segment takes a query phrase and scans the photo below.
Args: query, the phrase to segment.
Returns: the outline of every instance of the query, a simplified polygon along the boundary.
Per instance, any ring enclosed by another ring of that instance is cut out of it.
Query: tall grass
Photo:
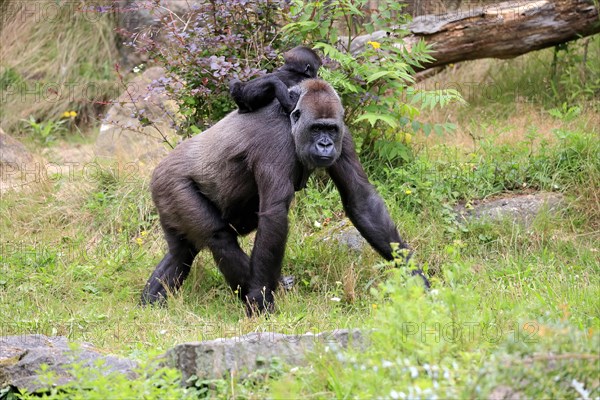
[[[88,123],[104,107],[102,103],[118,95],[119,88],[115,86],[116,76],[113,71],[114,65],[117,61],[117,40],[114,30],[116,23],[114,16],[93,11],[101,2],[84,0],[77,2],[58,2],[51,0],[28,2],[13,0],[5,0],[3,4],[3,16],[11,16],[4,20],[0,34],[0,89],[2,95],[0,113],[0,125],[10,133],[19,129],[19,121],[33,116],[34,120],[43,121],[59,120],[63,111],[78,111],[78,122]]]

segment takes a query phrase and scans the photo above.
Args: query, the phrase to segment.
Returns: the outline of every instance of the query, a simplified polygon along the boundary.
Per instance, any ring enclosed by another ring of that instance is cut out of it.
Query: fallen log
[[[593,0],[535,0],[504,2],[468,10],[459,10],[450,14],[436,15],[427,15],[416,17],[408,26],[409,35],[399,39],[398,47],[410,47],[422,39],[431,46],[434,61],[425,65],[423,69],[428,69],[462,61],[486,58],[511,58],[532,51],[549,47],[600,32],[600,22],[598,9]],[[361,52],[368,41],[381,39],[389,34],[385,31],[377,31],[372,34],[358,37],[353,40],[350,49],[351,53],[356,54]]]

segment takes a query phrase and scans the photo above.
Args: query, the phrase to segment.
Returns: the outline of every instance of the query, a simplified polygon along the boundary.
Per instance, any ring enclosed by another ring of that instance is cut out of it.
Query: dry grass
[[[450,66],[440,73],[419,83],[418,87],[426,90],[457,89],[467,101],[466,105],[452,105],[445,108],[424,112],[422,119],[431,123],[454,122],[457,126],[456,132],[441,136],[433,134],[426,138],[419,136],[416,141],[421,145],[430,146],[443,143],[447,145],[471,150],[480,139],[490,140],[498,144],[510,144],[524,141],[530,133],[536,132],[536,143],[545,140],[551,143],[556,139],[553,132],[556,128],[570,130],[576,127],[591,131],[597,131],[600,124],[600,116],[593,101],[583,105],[579,118],[570,122],[561,121],[550,116],[547,110],[554,107],[548,106],[545,110],[538,100],[526,96],[528,88],[520,88],[521,82],[509,82],[504,79],[510,70],[517,72],[526,65],[539,62],[540,55],[533,54],[510,60],[500,60],[488,59],[472,61]]]
[[[97,115],[103,107],[102,102],[110,99],[116,90],[113,66],[117,61],[117,45],[114,30],[116,23],[111,15],[85,11],[86,6],[98,6],[98,1],[60,2],[49,0],[33,2],[25,7],[26,3],[13,0],[7,0],[6,6],[14,17],[5,23],[0,34],[0,86],[4,92],[0,123],[9,132],[17,131],[19,120],[33,116],[37,121],[58,120],[64,111],[75,110],[79,113],[78,122],[89,122],[88,117]]]

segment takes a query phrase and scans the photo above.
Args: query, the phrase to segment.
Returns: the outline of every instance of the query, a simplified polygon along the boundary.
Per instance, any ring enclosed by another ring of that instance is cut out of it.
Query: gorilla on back
[[[317,168],[325,168],[339,191],[345,211],[353,223],[375,250],[388,260],[393,259],[391,242],[398,243],[402,249],[408,245],[401,239],[383,201],[368,180],[356,154],[351,136],[343,121],[344,112],[339,98],[331,86],[322,80],[308,79],[291,89],[299,98],[292,115],[287,115],[276,101],[250,114],[231,113],[208,130],[178,145],[155,169],[151,183],[152,196],[157,208],[169,250],[146,283],[142,296],[142,304],[164,300],[168,292],[177,291],[187,276],[196,254],[203,248],[208,248],[229,285],[246,305],[249,316],[255,311],[272,310],[288,233],[288,211],[295,192],[304,188],[309,175]],[[239,246],[237,237],[257,230],[253,249],[249,257]]]
[[[297,97],[293,97],[295,93],[290,93],[287,89],[306,79],[317,77],[317,73],[322,63],[320,58],[312,49],[302,46],[298,46],[284,53],[284,65],[273,72],[244,83],[235,78],[229,83],[230,94],[237,105],[239,113],[246,113],[254,111],[267,105],[277,98],[285,111],[289,114],[294,108]]]

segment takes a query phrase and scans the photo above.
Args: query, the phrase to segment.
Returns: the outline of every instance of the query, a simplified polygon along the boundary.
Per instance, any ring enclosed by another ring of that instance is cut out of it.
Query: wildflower
[[[66,111],[62,113],[61,117],[64,118],[75,118],[77,116],[77,112],[75,111]]]
[[[143,237],[147,236],[148,232],[144,230],[144,231],[141,232],[141,236]]]
[[[377,309],[377,304],[373,303],[372,306],[373,309]]]
[[[381,46],[382,45],[378,42],[374,41],[369,41],[366,43],[370,45],[375,49],[379,49]]]
[[[139,237],[135,239],[136,243],[141,246],[143,243],[143,239]]]
[[[406,195],[408,195],[412,194],[412,191],[410,189],[406,189],[405,192]]]

